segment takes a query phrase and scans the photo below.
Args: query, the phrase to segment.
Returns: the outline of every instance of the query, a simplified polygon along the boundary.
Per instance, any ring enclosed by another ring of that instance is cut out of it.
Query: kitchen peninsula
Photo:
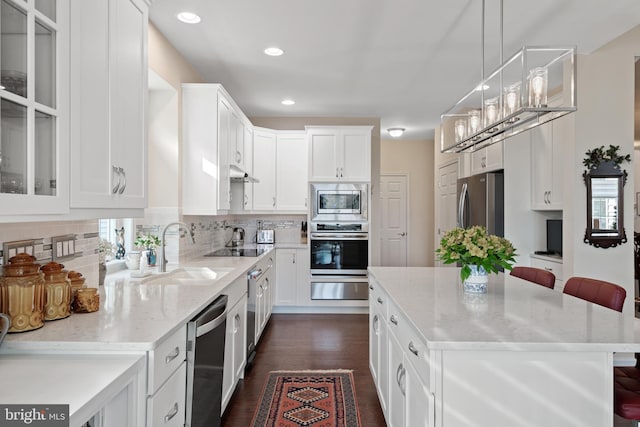
[[[6,387],[0,393],[0,402],[22,404],[69,404],[70,426],[79,427],[89,420],[100,420],[100,426],[128,427],[181,426],[185,424],[186,389],[187,323],[223,293],[228,297],[227,314],[227,341],[224,346],[225,356],[223,407],[231,396],[239,378],[244,373],[245,347],[244,323],[246,314],[247,271],[257,265],[273,261],[273,249],[257,257],[199,257],[183,265],[173,265],[166,274],[156,274],[143,279],[130,279],[130,271],[124,270],[109,277],[100,289],[100,310],[92,313],[78,313],[64,319],[48,322],[40,329],[7,336],[0,350],[0,374]],[[194,275],[199,272],[207,272],[202,279],[184,278],[175,273],[181,271]],[[23,375],[26,371],[35,376],[26,382]],[[65,381],[70,375],[74,379]]]
[[[422,268],[370,267],[370,366],[388,424],[449,427],[502,425],[521,426],[611,426],[613,422],[613,352],[640,352],[640,330],[633,319],[617,312],[508,275],[491,275],[487,294],[463,293],[458,268]]]

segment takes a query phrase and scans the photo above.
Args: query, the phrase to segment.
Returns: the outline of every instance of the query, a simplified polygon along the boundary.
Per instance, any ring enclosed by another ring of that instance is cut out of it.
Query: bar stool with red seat
[[[571,295],[596,304],[621,312],[626,296],[626,290],[620,286],[609,282],[595,279],[580,277],[572,277],[566,282],[563,293]]]
[[[517,266],[512,268],[510,275],[521,278],[528,281],[553,289],[555,284],[555,275],[551,272],[540,268],[520,266]]]

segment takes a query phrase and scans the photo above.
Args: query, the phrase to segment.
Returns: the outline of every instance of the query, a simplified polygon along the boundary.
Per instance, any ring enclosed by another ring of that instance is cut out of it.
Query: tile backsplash
[[[186,216],[181,219],[195,234],[195,245],[185,233],[174,226],[166,231],[166,255],[169,262],[184,261],[223,247],[230,241],[234,226],[245,228],[245,243],[255,243],[258,222],[262,220],[262,228],[275,229],[275,241],[282,243],[296,243],[300,241],[300,222],[306,220],[306,215],[231,215],[227,216]],[[99,225],[97,220],[0,224],[0,247],[3,243],[31,239],[36,240],[35,254],[38,263],[43,264],[52,260],[52,237],[70,235],[75,237],[73,258],[61,260],[67,270],[79,271],[86,279],[87,286],[97,287],[99,278],[97,248],[100,239],[98,235]],[[168,217],[156,216],[144,220],[140,219],[135,221],[136,232],[150,233],[159,236],[164,225],[175,220]],[[13,254],[2,254],[6,259]]]
[[[97,249],[99,240],[98,233],[98,221],[94,220],[84,221],[46,222],[36,223],[20,223],[0,224],[0,244],[8,242],[30,239],[36,240],[34,255],[38,263],[43,264],[52,260],[52,236],[75,235],[73,259],[66,259],[58,261],[64,265],[66,270],[74,270],[82,273],[86,280],[87,286],[98,287],[98,258]],[[12,252],[8,254],[2,254],[3,262],[7,262],[9,257],[16,254]]]

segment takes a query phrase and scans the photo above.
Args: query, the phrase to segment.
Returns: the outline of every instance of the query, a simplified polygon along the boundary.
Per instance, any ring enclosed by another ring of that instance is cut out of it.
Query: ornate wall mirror
[[[606,248],[613,247],[627,242],[624,226],[624,187],[627,177],[627,172],[620,169],[620,164],[624,161],[630,161],[630,155],[622,156],[617,154],[619,147],[611,146],[606,152],[603,146],[587,152],[587,157],[582,163],[589,168],[583,175],[587,189],[587,224],[584,242],[597,247]]]

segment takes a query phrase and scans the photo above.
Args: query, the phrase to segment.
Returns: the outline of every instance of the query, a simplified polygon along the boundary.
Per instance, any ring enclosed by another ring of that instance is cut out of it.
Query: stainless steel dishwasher
[[[219,427],[221,423],[221,413],[222,391],[226,327],[226,317],[227,295],[221,295],[197,316],[187,324],[187,382],[186,427]]]

